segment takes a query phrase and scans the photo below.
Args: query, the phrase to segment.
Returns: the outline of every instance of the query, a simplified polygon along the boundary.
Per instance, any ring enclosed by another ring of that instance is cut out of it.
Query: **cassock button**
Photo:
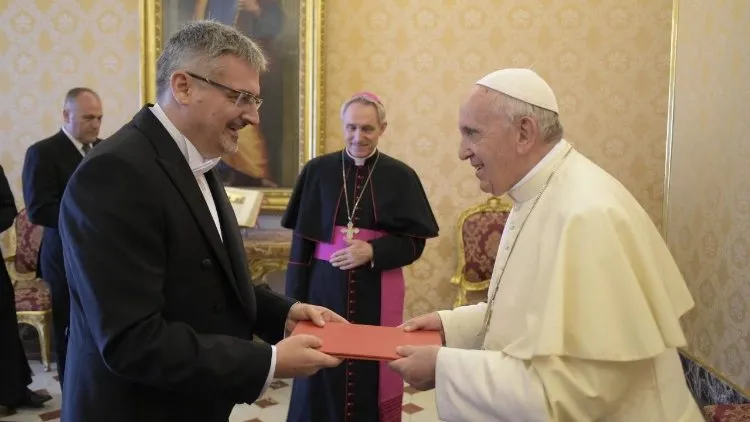
[[[514,230],[515,229],[515,225],[514,224],[510,224],[509,227],[510,230]]]
[[[201,268],[205,270],[210,269],[213,267],[213,264],[211,260],[212,259],[206,258],[201,261]]]

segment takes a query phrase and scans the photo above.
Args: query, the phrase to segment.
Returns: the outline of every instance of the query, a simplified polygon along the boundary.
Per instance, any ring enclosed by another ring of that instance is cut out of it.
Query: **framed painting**
[[[156,62],[165,41],[187,21],[198,19],[212,19],[234,26],[259,44],[268,58],[269,68],[260,78],[262,104],[259,125],[245,127],[240,134],[238,153],[223,157],[218,167],[224,186],[263,191],[262,212],[280,212],[285,209],[297,177],[304,163],[324,152],[324,105],[322,64],[323,22],[323,0],[140,0],[140,16],[142,40],[141,75],[141,103],[155,103],[155,88]]]

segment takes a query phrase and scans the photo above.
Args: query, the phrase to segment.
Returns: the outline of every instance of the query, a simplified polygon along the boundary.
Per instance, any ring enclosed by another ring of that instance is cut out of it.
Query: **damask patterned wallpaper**
[[[750,346],[750,169],[750,120],[747,115],[750,98],[750,50],[746,47],[750,36],[750,3],[730,0],[705,1],[679,0],[678,11],[675,98],[672,156],[669,183],[666,232],[669,246],[690,286],[697,306],[685,319],[690,353],[746,391],[750,391],[750,366],[746,363]]]
[[[457,159],[458,138],[457,117],[459,104],[475,80],[497,68],[513,66],[533,67],[549,82],[557,94],[568,139],[582,151],[622,181],[643,204],[657,223],[661,221],[670,48],[671,0],[598,1],[447,0],[327,0],[325,31],[326,47],[325,68],[327,83],[327,148],[330,152],[343,146],[337,108],[346,97],[361,89],[373,90],[383,98],[389,114],[389,127],[381,141],[382,150],[411,164],[421,177],[442,229],[440,239],[430,241],[422,258],[408,269],[407,315],[412,315],[451,306],[456,290],[448,283],[456,264],[455,220],[465,208],[485,200],[469,165]]]
[[[592,0],[527,2],[520,0],[325,0],[326,141],[330,152],[342,146],[338,110],[340,103],[356,90],[369,89],[382,96],[389,112],[390,126],[381,144],[383,150],[411,164],[420,174],[442,229],[440,238],[429,242],[423,258],[408,269],[407,315],[451,306],[456,291],[448,282],[456,263],[455,220],[464,209],[485,200],[468,164],[457,160],[458,133],[456,124],[459,102],[476,79],[498,67],[531,66],[548,80],[557,94],[568,139],[630,188],[658,224],[661,218],[671,13],[671,0]],[[139,53],[137,0],[0,0],[0,94],[5,101],[0,103],[0,162],[6,169],[21,206],[20,175],[24,151],[33,142],[56,131],[60,123],[62,96],[69,87],[87,85],[102,93],[105,115],[102,135],[108,135],[131,116],[139,106],[138,87]]]
[[[0,0],[0,99],[0,161],[10,181],[18,207],[22,207],[21,174],[25,151],[29,145],[58,131],[62,122],[62,111],[64,96],[67,90],[76,86],[86,86],[98,91],[102,99],[104,115],[101,136],[107,136],[132,117],[139,105],[139,49],[138,0]],[[3,251],[8,251],[7,236],[5,238]]]

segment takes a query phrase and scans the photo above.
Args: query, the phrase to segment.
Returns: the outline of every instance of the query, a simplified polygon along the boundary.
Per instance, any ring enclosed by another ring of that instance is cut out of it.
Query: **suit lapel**
[[[81,162],[83,158],[82,154],[76,148],[66,134],[61,130],[57,136],[57,148],[61,158],[60,162],[64,163],[66,171],[69,177]]]
[[[226,250],[217,231],[216,226],[193,173],[184,157],[169,133],[146,106],[134,118],[134,124],[147,135],[157,152],[157,160],[172,181],[187,205],[204,237],[220,266],[226,275],[229,283],[243,304],[244,301],[235,281],[235,275]]]
[[[240,230],[233,210],[220,181],[217,170],[215,169],[206,173],[206,178],[216,204],[224,239],[223,243],[231,262],[231,266],[235,276],[235,280],[238,290],[243,293],[242,298],[248,297],[253,294],[251,289],[249,289],[250,276],[247,264],[247,260],[243,242],[240,234]]]

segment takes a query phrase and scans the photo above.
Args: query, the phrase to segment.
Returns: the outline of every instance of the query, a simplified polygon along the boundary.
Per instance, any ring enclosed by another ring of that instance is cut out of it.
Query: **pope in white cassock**
[[[687,344],[678,319],[694,305],[682,276],[654,224],[632,195],[614,178],[578,152],[564,137],[555,95],[546,82],[530,69],[503,69],[479,79],[460,111],[460,158],[471,162],[483,191],[496,195],[508,194],[514,204],[501,238],[486,302],[417,317],[406,323],[405,330],[442,330],[445,347],[402,347],[398,353],[404,357],[391,364],[414,388],[436,388],[437,413],[443,421],[545,421],[668,422],[704,420],[686,384],[677,349]]]

